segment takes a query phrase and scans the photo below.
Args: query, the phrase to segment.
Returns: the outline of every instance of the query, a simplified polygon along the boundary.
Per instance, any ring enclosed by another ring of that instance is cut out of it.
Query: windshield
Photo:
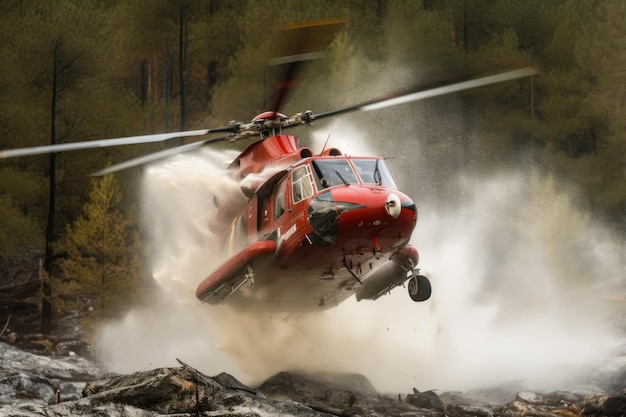
[[[345,185],[357,183],[358,181],[352,168],[346,159],[335,159],[331,160],[319,160],[313,161],[313,165],[315,173],[315,178],[318,188],[321,189],[338,185]]]
[[[312,162],[315,180],[318,189],[322,189],[338,185],[346,185],[359,183],[359,177],[362,183],[384,185],[395,187],[396,186],[384,163],[381,159],[351,159],[353,167],[347,159],[332,159],[326,160],[320,159]],[[355,173],[354,167],[359,174]]]
[[[383,160],[379,159],[374,159],[370,160],[364,159],[353,159],[352,162],[356,168],[359,175],[363,183],[370,184],[386,185],[389,186],[396,187],[396,185],[385,165]]]

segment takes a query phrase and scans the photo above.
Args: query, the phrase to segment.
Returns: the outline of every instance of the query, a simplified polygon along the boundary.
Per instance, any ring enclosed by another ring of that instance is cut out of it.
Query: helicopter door
[[[282,180],[274,188],[271,194],[263,196],[259,195],[257,203],[257,225],[258,235],[261,237],[266,238],[277,230],[277,223],[284,223],[285,216],[284,215],[287,211],[286,187],[287,180]]]
[[[273,220],[275,224],[283,215],[286,211],[286,197],[285,199],[286,191],[286,180],[283,180],[277,185],[274,191],[273,198]]]

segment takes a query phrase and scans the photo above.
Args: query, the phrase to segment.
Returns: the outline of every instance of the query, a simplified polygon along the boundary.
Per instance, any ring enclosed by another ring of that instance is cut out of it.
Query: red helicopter
[[[288,311],[327,308],[335,306],[356,292],[357,299],[375,299],[406,281],[409,273],[409,293],[414,301],[426,301],[431,295],[430,281],[416,270],[418,259],[417,250],[408,244],[417,219],[415,202],[398,190],[382,157],[348,157],[335,148],[326,149],[316,156],[310,148],[299,147],[296,137],[279,132],[290,121],[281,113],[265,112],[254,118],[252,122],[267,127],[268,137],[249,146],[227,167],[241,184],[251,174],[264,170],[273,174],[257,183],[247,181],[244,192],[250,197],[245,206],[236,212],[220,207],[221,218],[214,222],[213,230],[224,224],[224,250],[229,259],[201,282],[196,291],[197,299],[210,304],[218,304],[234,296],[234,301],[262,303],[269,308]],[[290,119],[295,120],[314,116],[310,113]]]
[[[200,301],[214,305],[227,302],[242,306],[262,304],[266,310],[289,311],[308,311],[334,307],[354,294],[358,300],[375,300],[408,281],[409,296],[414,302],[426,301],[431,295],[431,282],[418,270],[419,252],[409,244],[418,216],[415,202],[398,189],[382,156],[346,156],[339,149],[327,148],[316,154],[309,148],[300,146],[296,137],[282,132],[288,129],[350,112],[369,111],[537,74],[536,70],[525,65],[514,69],[483,76],[465,75],[325,113],[302,112],[289,117],[274,110],[259,114],[248,123],[232,122],[227,126],[219,128],[110,139],[0,151],[0,158],[101,147],[163,141],[174,138],[200,136],[220,132],[227,135],[202,140],[151,154],[109,167],[94,174],[100,175],[147,163],[179,153],[191,151],[215,142],[257,138],[226,167],[228,171],[239,183],[248,200],[244,205],[217,201],[218,215],[211,223],[211,229],[223,236],[225,262],[198,284],[196,295]],[[288,65],[287,80],[293,79],[294,67],[309,58],[306,53],[280,62]],[[280,91],[272,109],[279,109],[286,91]],[[291,85],[283,80],[280,85]]]

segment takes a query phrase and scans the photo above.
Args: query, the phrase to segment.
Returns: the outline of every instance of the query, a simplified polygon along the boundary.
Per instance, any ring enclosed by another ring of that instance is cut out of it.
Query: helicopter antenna
[[[328,144],[330,137],[331,134],[329,133],[326,140],[324,145],[320,153],[320,154],[324,154],[323,153],[325,150]]]

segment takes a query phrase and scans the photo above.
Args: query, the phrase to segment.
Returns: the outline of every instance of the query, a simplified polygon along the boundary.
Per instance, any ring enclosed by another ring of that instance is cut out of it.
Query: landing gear
[[[408,280],[408,292],[411,299],[416,302],[420,302],[425,301],[429,299],[432,291],[431,286],[429,279],[425,276],[414,273],[412,277]]]
[[[416,268],[416,260],[414,264],[413,259],[409,258],[408,261],[408,265],[410,273],[410,277],[408,283],[408,292],[411,299],[415,302],[420,302],[428,300],[430,297],[432,292],[431,283],[427,277],[419,274],[419,269]]]

